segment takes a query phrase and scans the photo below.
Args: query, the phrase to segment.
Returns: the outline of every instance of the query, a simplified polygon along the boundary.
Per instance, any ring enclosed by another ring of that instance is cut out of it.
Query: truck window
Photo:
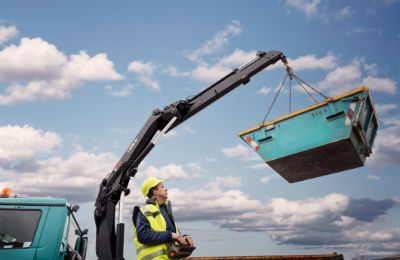
[[[38,224],[40,219],[41,214],[41,210],[26,210],[4,209],[0,209],[0,249],[29,248],[33,242]]]

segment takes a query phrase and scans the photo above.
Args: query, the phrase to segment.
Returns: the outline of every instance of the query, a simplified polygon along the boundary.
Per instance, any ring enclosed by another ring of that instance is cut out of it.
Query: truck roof
[[[0,198],[0,205],[21,205],[42,206],[66,206],[67,204],[66,200],[65,199],[55,198]]]

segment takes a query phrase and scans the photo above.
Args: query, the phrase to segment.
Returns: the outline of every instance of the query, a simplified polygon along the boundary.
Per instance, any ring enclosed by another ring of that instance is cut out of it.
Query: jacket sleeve
[[[140,243],[144,244],[155,243],[157,244],[172,241],[172,232],[168,231],[165,231],[159,232],[151,230],[150,224],[146,217],[144,216],[142,212],[139,212],[136,219],[136,226],[137,238]]]

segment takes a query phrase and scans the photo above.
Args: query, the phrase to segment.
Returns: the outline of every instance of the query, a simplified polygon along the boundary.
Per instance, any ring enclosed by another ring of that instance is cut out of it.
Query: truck
[[[259,51],[254,59],[240,67],[235,69],[219,80],[193,97],[177,101],[161,109],[154,110],[114,168],[101,182],[95,203],[94,218],[96,226],[96,254],[99,260],[124,260],[123,252],[124,246],[124,225],[122,217],[124,197],[130,193],[128,186],[130,180],[136,175],[139,165],[154,147],[161,136],[179,125],[214,102],[239,86],[249,83],[250,78],[267,67],[281,60],[290,72],[285,55],[279,51]],[[86,255],[87,241],[87,231],[80,228],[74,216],[78,208],[67,204],[65,200],[54,199],[2,198],[0,202],[0,259],[15,260],[27,259],[32,260],[67,259],[76,260],[84,260]],[[117,225],[115,221],[117,203],[119,207],[119,217]],[[329,259],[323,257],[319,259]]]
[[[5,260],[22,260],[26,259],[49,260],[85,260],[88,241],[88,230],[80,228],[75,216],[79,209],[78,205],[69,205],[65,199],[51,198],[0,198],[0,259]]]

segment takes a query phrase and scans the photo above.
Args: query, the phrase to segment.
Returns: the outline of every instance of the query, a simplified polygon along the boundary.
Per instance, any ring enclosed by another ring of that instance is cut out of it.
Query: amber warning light
[[[6,187],[7,188],[3,188],[0,194],[0,198],[9,198],[9,197],[11,193],[11,189]]]

